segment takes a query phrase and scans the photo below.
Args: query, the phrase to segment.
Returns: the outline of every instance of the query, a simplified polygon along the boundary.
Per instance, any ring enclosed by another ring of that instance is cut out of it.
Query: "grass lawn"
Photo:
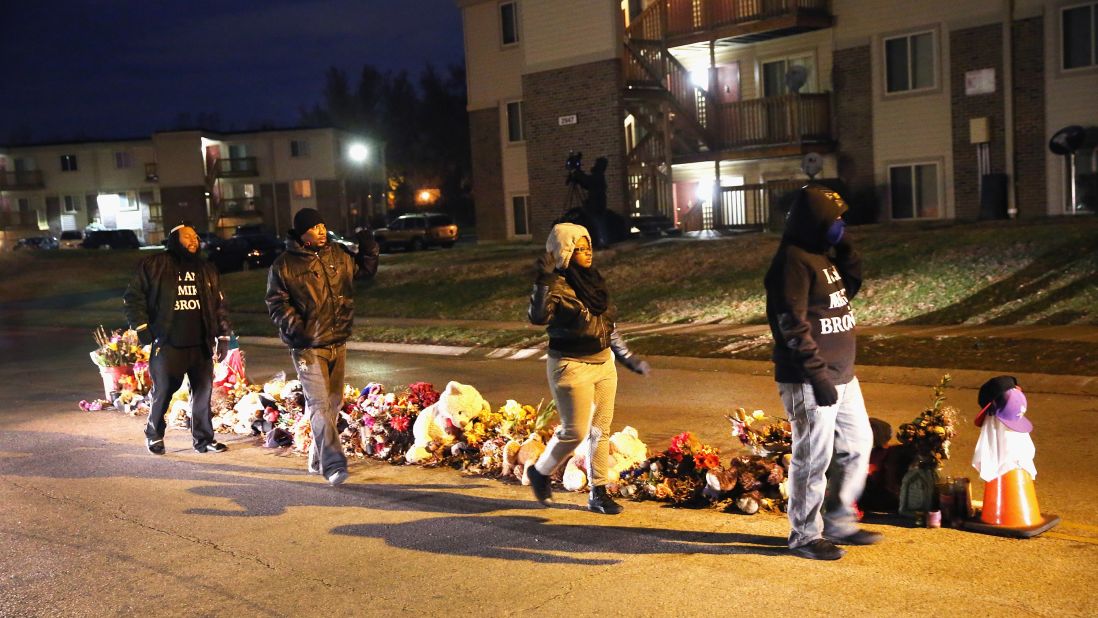
[[[1036,221],[967,223],[921,223],[862,226],[847,230],[865,259],[865,285],[853,305],[861,325],[914,324],[1098,324],[1098,217],[1063,217]],[[762,278],[780,238],[772,234],[749,234],[714,240],[671,239],[629,242],[596,254],[595,260],[608,282],[623,321],[662,323],[697,322],[756,324],[765,322]],[[356,302],[359,316],[524,321],[534,261],[543,248],[535,243],[503,245],[461,246],[454,249],[383,255],[377,278],[357,285]],[[38,253],[10,253],[0,256],[0,309],[10,325],[122,326],[120,296],[143,252],[81,250]],[[874,362],[893,358],[918,366],[920,353],[934,363],[944,359],[985,364],[997,358],[1029,363],[1042,355],[1024,346],[990,352],[969,341],[948,344],[920,341],[919,355],[903,351],[915,341],[863,341],[859,361]],[[367,318],[356,330],[355,339],[394,342],[448,343],[453,345],[520,346],[541,341],[528,331],[497,331],[475,328],[370,326]],[[263,304],[266,271],[227,273],[222,279],[238,332],[253,335],[274,335]],[[764,357],[768,342],[676,335],[640,337],[633,344],[649,353]],[[1087,355],[1042,341],[1040,347],[1063,349],[1064,363]]]

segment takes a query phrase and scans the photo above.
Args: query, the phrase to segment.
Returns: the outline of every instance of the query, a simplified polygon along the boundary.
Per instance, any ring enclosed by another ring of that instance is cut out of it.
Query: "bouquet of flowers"
[[[704,495],[714,502],[714,506],[726,511],[734,509],[746,514],[754,514],[760,510],[777,511],[783,509],[787,496],[785,485],[786,471],[776,459],[754,455],[734,457],[727,467],[712,468],[707,474]]]
[[[923,469],[934,470],[940,469],[944,461],[949,459],[949,450],[951,442],[956,433],[957,411],[950,406],[943,405],[946,398],[944,394],[945,389],[951,381],[951,375],[945,374],[933,390],[934,394],[932,405],[924,410],[911,422],[902,424],[898,429],[897,438],[902,444],[912,446],[916,454],[916,466]]]
[[[756,455],[763,457],[779,456],[791,452],[791,427],[787,421],[766,416],[762,410],[756,410],[748,414],[744,408],[738,408],[732,414],[727,416],[732,425],[732,434],[736,437]]]
[[[94,332],[94,337],[98,347],[90,353],[92,362],[101,369],[120,367],[129,367],[139,362],[147,363],[149,359],[149,351],[147,347],[142,347],[135,330],[116,330],[108,333],[101,324]]]
[[[356,403],[359,415],[357,428],[365,455],[395,463],[404,463],[404,455],[414,441],[412,429],[419,412],[424,408],[437,402],[440,394],[429,383],[418,382],[397,393],[386,393],[382,384],[372,383],[362,389]],[[356,413],[352,412],[350,418],[354,420]]]
[[[696,506],[708,502],[703,494],[707,472],[720,466],[719,451],[713,447],[703,444],[691,432],[685,432],[674,437],[666,450],[622,473],[618,493],[623,497],[641,500],[648,499],[671,502],[677,506]]]
[[[449,464],[461,468],[467,473],[481,475],[498,475],[503,472],[504,460],[508,458],[507,445],[512,444],[512,450],[516,452],[521,444],[533,434],[538,434],[543,442],[547,442],[554,428],[549,426],[556,411],[554,401],[543,406],[544,400],[536,406],[523,405],[513,400],[509,400],[497,410],[474,419],[466,427],[455,434],[456,447],[451,450]]]

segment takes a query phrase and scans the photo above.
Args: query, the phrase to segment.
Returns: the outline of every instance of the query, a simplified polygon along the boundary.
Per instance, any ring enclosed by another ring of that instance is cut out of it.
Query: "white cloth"
[[[586,238],[590,244],[591,240],[589,232],[585,227],[570,223],[561,223],[555,225],[551,230],[546,242],[546,251],[554,256],[556,268],[561,269],[567,268],[575,248],[576,243],[579,238]]]
[[[1028,472],[1034,479],[1037,473],[1034,465],[1035,447],[1029,433],[1016,432],[1008,428],[994,416],[987,416],[983,423],[972,461],[973,467],[979,472],[980,478],[986,482],[995,480],[1013,469],[1020,468]]]

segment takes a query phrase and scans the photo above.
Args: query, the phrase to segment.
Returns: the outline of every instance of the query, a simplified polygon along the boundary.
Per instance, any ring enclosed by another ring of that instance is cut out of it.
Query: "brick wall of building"
[[[507,239],[506,207],[503,192],[501,134],[498,108],[489,108],[469,112],[472,167],[472,190],[475,208],[477,236],[478,241],[503,241]]]
[[[970,119],[985,117],[989,118],[991,129],[989,148],[991,173],[1006,173],[1005,148],[1004,95],[1002,61],[1002,26],[995,23],[977,27],[950,32],[950,71],[952,123],[953,183],[956,219],[976,219],[980,214],[979,177],[976,145],[970,143]],[[965,95],[965,72],[988,68],[995,69],[996,90],[991,94]]]
[[[553,221],[562,214],[568,194],[564,181],[566,174],[564,163],[570,150],[584,153],[584,169],[589,171],[598,156],[608,157],[608,168],[606,174],[608,208],[619,213],[627,213],[624,166],[624,141],[621,69],[619,59],[610,59],[574,66],[524,75],[523,84],[528,173],[529,177],[529,207],[531,230],[534,240],[539,241],[546,237]],[[558,118],[576,114],[576,124],[560,126]]]
[[[1044,46],[1043,18],[1039,16],[1029,19],[1014,21],[1012,28],[1013,97],[1015,202],[1019,217],[1037,217],[1047,214],[1046,172],[1045,155],[1047,146],[1044,133],[1045,117]]]
[[[851,208],[848,220],[854,223],[875,222],[880,216],[878,195],[874,171],[872,73],[871,48],[866,46],[837,50],[833,53],[834,133],[838,143],[838,174],[845,184],[847,193],[845,197]]]
[[[209,231],[209,226],[204,185],[200,186],[161,187],[162,219],[166,231],[180,222],[185,220],[193,224],[196,230],[200,232]]]

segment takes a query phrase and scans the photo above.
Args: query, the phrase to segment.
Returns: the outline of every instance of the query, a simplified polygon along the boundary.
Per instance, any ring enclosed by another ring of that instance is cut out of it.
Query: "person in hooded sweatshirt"
[[[228,448],[214,439],[210,406],[214,356],[223,357],[227,351],[230,332],[227,305],[221,292],[218,272],[211,264],[201,259],[199,252],[199,238],[194,228],[186,222],[171,228],[166,244],[166,251],[148,256],[139,263],[136,274],[123,296],[125,314],[130,328],[136,330],[141,344],[152,344],[149,367],[152,384],[150,414],[145,428],[146,448],[153,454],[164,455],[165,416],[173,395],[180,387],[185,375],[189,379],[191,394],[191,429],[194,449],[199,453],[224,451]]]
[[[328,242],[328,231],[321,215],[316,209],[304,208],[295,214],[292,228],[288,233],[287,250],[276,259],[269,270],[266,303],[271,319],[278,328],[282,340],[288,346],[302,386],[313,440],[307,464],[309,474],[320,474],[332,485],[342,484],[347,478],[347,461],[342,449],[337,426],[342,403],[347,340],[351,333],[353,318],[353,280],[356,276],[373,277],[377,272],[379,250],[371,232],[363,228],[357,236],[358,252],[353,253],[341,244]]]
[[[533,324],[546,325],[549,338],[547,376],[561,422],[542,455],[527,473],[535,498],[545,506],[552,502],[550,477],[581,443],[586,443],[590,492],[588,506],[591,511],[604,514],[619,514],[623,508],[608,494],[609,440],[617,386],[615,359],[636,373],[647,376],[650,370],[648,363],[630,352],[615,328],[616,311],[611,302],[605,281],[593,264],[592,239],[586,228],[572,223],[559,223],[552,228],[546,244],[546,253],[537,261],[537,274],[527,316]]]
[[[858,380],[854,374],[855,348],[855,320],[849,302],[862,286],[861,260],[844,232],[842,216],[848,207],[839,194],[823,186],[809,185],[799,190],[788,215],[784,235],[765,277],[767,316],[774,342],[773,355],[776,382],[792,431],[792,457],[788,481],[788,517],[792,528],[787,542],[792,554],[809,559],[836,560],[846,553],[835,544],[866,545],[878,542],[882,535],[857,527],[854,504],[864,488],[873,436]]]

